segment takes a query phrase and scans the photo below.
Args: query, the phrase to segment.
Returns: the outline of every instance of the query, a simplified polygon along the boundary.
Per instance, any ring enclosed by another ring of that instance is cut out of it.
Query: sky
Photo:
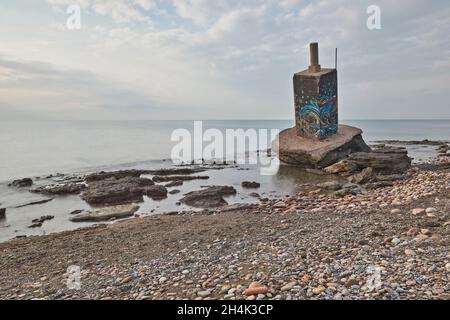
[[[341,119],[450,119],[450,5],[448,0],[314,0],[13,0],[0,2],[0,120],[120,120],[187,119],[191,120],[224,119],[294,119],[292,75],[308,67],[308,43],[319,42],[321,67],[334,67],[334,48],[339,49],[339,113]],[[74,4],[80,6],[81,28],[74,30],[67,29],[67,8]],[[371,30],[366,26],[369,4],[380,7],[381,29]]]

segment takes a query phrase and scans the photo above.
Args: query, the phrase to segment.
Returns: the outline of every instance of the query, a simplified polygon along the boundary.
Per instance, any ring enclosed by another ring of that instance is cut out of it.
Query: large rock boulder
[[[20,188],[25,187],[29,187],[33,185],[33,180],[30,178],[22,178],[24,179],[20,179],[12,181],[8,186],[12,187],[16,187]]]
[[[339,125],[338,132],[334,135],[327,139],[320,141],[305,138],[298,135],[295,128],[287,129],[280,133],[279,138],[278,145],[274,145],[275,151],[278,146],[279,158],[283,163],[308,168],[323,168],[335,163],[347,157],[351,154],[357,152],[370,152],[371,150],[364,141],[362,137],[362,130],[357,128],[344,125]]]
[[[114,219],[121,219],[133,216],[135,212],[139,209],[139,206],[131,204],[132,205],[122,205],[100,208],[102,209],[96,209],[92,211],[87,211],[72,217],[69,219],[73,222],[95,222],[108,221]]]
[[[236,189],[231,186],[214,186],[200,190],[191,192],[186,194],[179,202],[186,204],[190,206],[201,208],[210,208],[221,207],[229,204],[223,199],[223,196],[228,195],[233,195],[237,193]]]
[[[95,180],[90,182],[86,191],[81,197],[88,203],[92,205],[99,206],[125,204],[143,201],[143,197],[147,192],[148,188],[155,184],[149,179],[143,178],[126,176],[126,177],[119,179],[113,177],[106,179],[97,181]]]
[[[408,155],[406,148],[400,147],[383,147],[375,149],[370,152],[360,152],[351,154],[348,158],[349,161],[355,164],[361,170],[369,167],[373,168],[374,172],[383,174],[402,173],[406,171],[411,165],[412,159]]]

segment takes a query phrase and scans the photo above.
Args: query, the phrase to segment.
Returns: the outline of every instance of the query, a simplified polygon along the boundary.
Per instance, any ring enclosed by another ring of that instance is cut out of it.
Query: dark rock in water
[[[0,208],[0,219],[4,219],[6,216],[6,208]]]
[[[167,197],[168,190],[163,186],[159,185],[156,185],[152,186],[146,187],[145,191],[145,195],[146,195],[154,200],[159,200],[163,199]]]
[[[148,170],[147,173],[150,174],[159,176],[178,175],[188,175],[192,174],[206,171],[206,169],[202,168],[165,168],[167,169],[152,170]]]
[[[191,192],[185,195],[179,202],[195,207],[202,208],[211,208],[224,206],[228,204],[223,198],[223,196],[228,195],[233,195],[237,193],[235,188],[231,186],[214,186],[205,189]]]
[[[260,188],[260,183],[256,182],[255,182],[243,181],[245,182],[241,182],[243,183],[241,184],[243,188],[251,188],[255,189],[256,188]]]
[[[388,144],[395,145],[421,145],[438,146],[443,144],[445,142],[441,141],[437,141],[426,139],[422,140],[389,140],[375,141],[375,143],[384,144],[384,145]]]
[[[30,228],[38,228],[42,227],[42,224],[44,223],[37,221],[39,222],[35,222],[33,223],[29,226],[27,227]]]
[[[371,150],[364,141],[361,135],[363,130],[349,126],[340,125],[337,133],[328,139],[321,141],[317,141],[299,136],[295,128],[287,129],[280,133],[278,149],[279,158],[283,163],[299,166],[305,168],[324,168],[341,160],[356,152],[370,152]],[[278,148],[275,144],[274,149]]]
[[[83,210],[75,210],[71,212],[70,211],[70,215],[76,215],[81,213],[85,211]]]
[[[155,182],[159,183],[164,182],[177,181],[181,181],[200,180],[205,180],[209,179],[209,176],[155,176],[151,179]]]
[[[349,177],[348,180],[348,181],[352,183],[361,184],[369,182],[373,176],[373,169],[370,167],[366,168],[365,168],[360,172]]]
[[[50,195],[73,195],[81,193],[82,191],[86,189],[86,185],[83,183],[74,183],[68,182],[70,183],[63,183],[53,184],[36,188],[29,190],[34,193],[38,193]]]
[[[364,152],[354,153],[349,156],[348,160],[355,163],[360,169],[371,167],[377,173],[385,174],[396,173],[401,173],[405,172],[409,167],[410,169],[412,159],[408,155],[408,151],[404,148],[385,147],[380,149],[375,149],[371,152]]]
[[[260,198],[261,197],[259,193],[253,192],[248,195],[255,198]]]
[[[52,198],[50,199],[46,199],[38,201],[31,202],[23,205],[17,206],[16,207],[16,208],[20,208],[28,206],[43,204],[47,203],[53,200]]]
[[[48,221],[54,219],[54,216],[48,215],[44,216],[42,216],[38,219],[36,219],[32,220],[33,225],[34,224],[39,224],[40,222],[41,226],[45,221]]]
[[[165,185],[165,187],[169,188],[170,187],[182,186],[183,185],[183,181],[179,180],[178,180],[171,182]]]
[[[24,187],[28,187],[33,185],[33,180],[30,178],[24,178],[22,179],[14,180],[12,183],[8,184],[8,186],[21,188]]]
[[[177,189],[170,191],[169,193],[172,195],[180,193],[181,191]]]
[[[143,195],[147,193],[147,188],[152,186],[155,184],[150,179],[126,176],[128,177],[117,179],[113,177],[101,180],[90,181],[87,190],[83,193],[82,198],[88,203],[92,205],[99,206],[112,205],[127,204],[135,202],[143,202]]]
[[[148,173],[148,171],[144,170],[136,170],[132,169],[134,170],[124,170],[108,172],[104,172],[104,171],[91,174],[86,177],[86,182],[90,183],[91,182],[99,181],[109,179],[111,178],[120,179],[128,177],[133,177],[137,178],[144,174]]]
[[[108,221],[114,219],[121,219],[133,216],[136,211],[138,211],[139,206],[131,204],[132,205],[122,205],[107,207],[102,208],[91,211],[86,211],[85,213],[81,214],[75,216],[70,218],[70,221],[75,222],[93,222]]]

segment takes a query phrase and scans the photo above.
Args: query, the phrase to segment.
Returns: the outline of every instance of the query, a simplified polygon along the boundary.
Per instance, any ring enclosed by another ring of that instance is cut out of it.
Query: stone
[[[405,249],[405,255],[410,256],[414,256],[415,254],[415,252],[413,250],[409,249]]]
[[[317,187],[328,190],[334,190],[334,191],[338,190],[342,188],[342,183],[341,183],[337,181],[328,181],[323,183],[317,184]]]
[[[245,188],[251,189],[260,188],[260,183],[256,182],[245,181],[241,183],[241,185],[244,189]]]
[[[319,286],[313,289],[312,291],[314,295],[318,295],[324,292],[325,290],[326,292],[326,288],[322,285],[319,285]]]
[[[160,200],[166,198],[167,196],[168,191],[167,188],[161,185],[156,185],[152,186],[149,186],[145,188],[145,195],[146,195],[154,200]]]
[[[53,200],[53,198],[49,198],[51,199],[47,199],[36,201],[31,202],[21,205],[14,207],[16,208],[20,208],[28,206],[43,204],[47,203]]]
[[[360,169],[371,167],[376,173],[383,174],[402,173],[411,167],[412,158],[408,157],[408,153],[405,148],[391,147],[385,147],[372,150],[371,152],[356,152],[349,155],[348,160],[355,163],[358,167]]]
[[[245,290],[244,291],[244,295],[247,296],[255,296],[259,294],[265,294],[269,291],[268,287],[264,286],[260,286],[258,287],[248,288]]]
[[[6,215],[6,208],[0,208],[0,219],[5,219]]]
[[[118,179],[114,178],[109,178],[102,180],[97,180],[90,182],[86,191],[82,196],[83,199],[90,204],[96,206],[103,206],[114,205],[129,204],[135,202],[143,202],[143,194],[147,194],[148,188],[154,185],[154,182],[149,179],[136,177],[127,177]],[[158,194],[163,191],[158,189],[150,189],[151,192],[155,191]]]
[[[121,219],[133,216],[135,212],[139,210],[139,206],[132,204],[128,205],[121,205],[106,207],[98,209],[94,209],[93,211],[86,211],[85,213],[79,214],[70,218],[70,221],[75,222],[95,222],[108,221],[112,219]]]
[[[392,211],[391,209],[391,214],[400,214],[403,212],[399,209],[393,209]]]
[[[346,173],[350,173],[354,172],[358,170],[358,168],[356,164],[347,160],[342,160],[334,164],[323,169],[326,172],[331,174]]]
[[[206,171],[206,169],[204,168],[162,168],[164,169],[150,170],[146,170],[145,174],[149,174],[157,176],[182,175],[189,175]]]
[[[60,183],[47,185],[32,189],[30,191],[34,193],[38,193],[50,195],[69,195],[78,194],[87,188],[85,183],[78,183],[68,182],[66,183]]]
[[[173,189],[175,190],[172,190],[168,193],[172,195],[180,193],[181,191],[177,189]]]
[[[366,167],[368,168],[365,168],[360,172],[349,177],[348,180],[349,182],[358,184],[362,184],[368,182],[369,182],[372,177],[373,173],[373,169],[370,167]]]
[[[196,294],[200,297],[205,298],[211,295],[211,291],[209,290],[202,290],[204,291],[200,291]]]
[[[294,281],[292,282],[291,282],[285,285],[281,288],[281,291],[289,291],[298,283]]]
[[[137,178],[141,176],[141,174],[148,173],[145,171],[140,170],[136,170],[132,169],[134,170],[122,170],[118,171],[106,172],[103,171],[95,173],[88,175],[85,179],[87,183],[109,179],[113,178],[116,179],[122,179],[128,177],[133,177]]]
[[[281,132],[278,139],[275,139],[274,150],[278,149],[279,159],[284,163],[307,168],[324,168],[344,159],[354,152],[370,152],[370,148],[366,144],[362,138],[362,130],[357,128],[343,125],[339,125],[338,133],[323,141],[316,141],[297,135],[296,128],[287,129]]]
[[[33,185],[33,180],[30,178],[22,178],[24,179],[20,179],[12,181],[8,186],[21,188],[28,187]]]
[[[426,211],[427,214],[436,213],[437,211],[438,210],[432,207],[429,208],[427,208]]]
[[[222,207],[220,207],[220,212],[224,212],[241,211],[249,210],[254,209],[258,207],[257,204],[245,203],[238,203],[230,205],[229,205]]]
[[[211,177],[207,176],[180,176],[176,175],[178,176],[154,176],[152,179],[153,181],[158,183],[176,181],[182,181],[201,180],[207,180]]]
[[[183,181],[179,180],[175,180],[175,181],[170,182],[165,185],[166,188],[181,186],[183,185]]]
[[[200,190],[187,193],[179,202],[186,204],[190,206],[202,208],[211,208],[225,206],[228,204],[223,198],[223,196],[230,195],[235,195],[237,192],[235,188],[231,186],[213,186]]]
[[[425,209],[421,208],[416,208],[411,210],[412,215],[419,216],[425,215],[426,212]]]

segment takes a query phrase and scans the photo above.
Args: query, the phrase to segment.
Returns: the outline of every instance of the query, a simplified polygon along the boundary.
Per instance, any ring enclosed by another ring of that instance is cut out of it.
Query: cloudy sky
[[[0,120],[38,119],[287,119],[293,117],[292,74],[308,66],[307,44],[312,41],[320,42],[321,66],[334,66],[334,48],[339,47],[339,74],[340,116],[345,119],[450,119],[450,6],[447,0],[315,0],[13,0],[0,2]],[[366,8],[374,3],[381,8],[381,30],[369,30],[366,26],[367,17]],[[70,30],[66,27],[68,6],[74,4],[81,6],[81,30]]]

